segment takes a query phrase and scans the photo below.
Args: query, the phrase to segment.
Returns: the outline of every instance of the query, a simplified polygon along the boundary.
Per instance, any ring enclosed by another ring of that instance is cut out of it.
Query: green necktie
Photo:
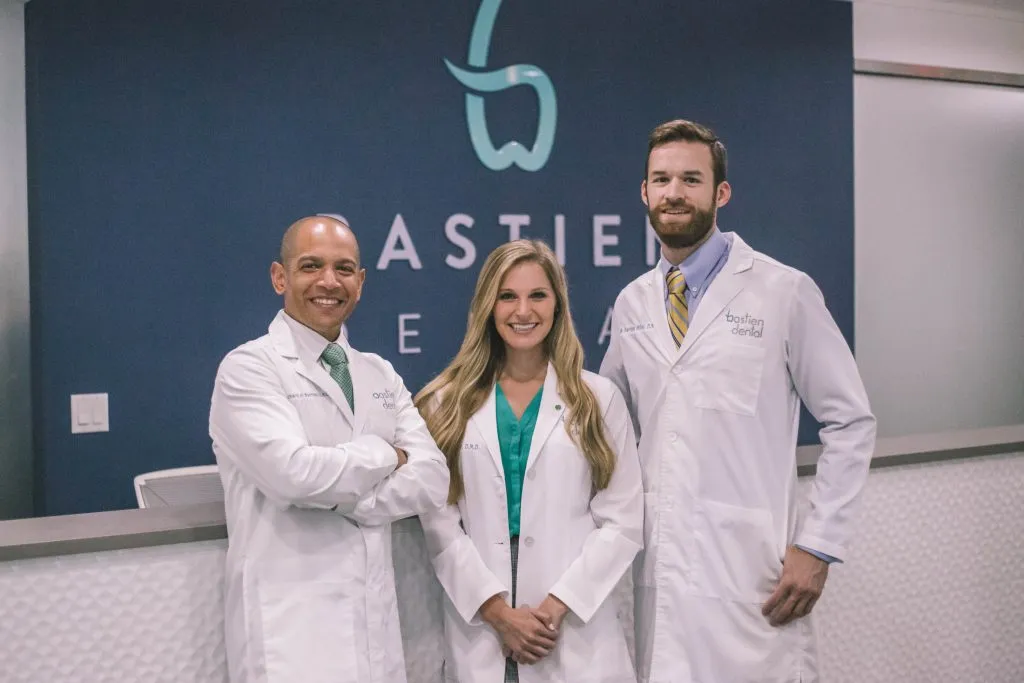
[[[674,267],[668,272],[667,281],[669,296],[669,324],[676,346],[680,346],[688,330],[689,318],[688,308],[684,294],[686,284],[682,271]]]
[[[330,366],[330,375],[341,388],[354,413],[354,399],[352,378],[348,366],[348,359],[344,348],[337,344],[330,342],[321,355],[321,359]]]

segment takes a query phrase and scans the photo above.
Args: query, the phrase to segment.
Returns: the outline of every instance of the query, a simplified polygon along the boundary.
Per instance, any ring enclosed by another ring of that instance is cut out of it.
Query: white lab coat
[[[595,394],[604,417],[607,437],[618,459],[610,486],[594,493],[589,465],[564,428],[565,403],[558,393],[556,372],[549,366],[527,463],[522,497],[516,598],[519,605],[538,606],[550,592],[569,606],[554,652],[536,664],[519,666],[520,683],[631,683],[636,680],[622,623],[632,605],[621,603],[621,591],[615,591],[642,544],[642,490],[634,436],[625,402],[610,381],[585,371],[584,378]],[[511,574],[506,488],[497,431],[495,395],[495,391],[468,423],[462,447],[462,469],[466,492],[457,504],[421,518],[433,564],[445,593],[446,679],[460,683],[503,683],[505,663],[498,634],[479,617],[478,609],[491,595],[502,594],[510,600]]]
[[[230,679],[235,683],[405,683],[406,677],[396,605],[391,546],[391,522],[444,504],[448,488],[448,469],[403,383],[390,364],[378,356],[357,351],[340,339],[348,354],[354,389],[354,416],[338,385],[314,358],[303,359],[298,341],[282,311],[270,325],[269,334],[229,352],[219,368],[211,404],[210,433],[224,486],[229,545],[226,566],[226,646]],[[396,471],[397,458],[392,444],[407,450],[409,463]]]
[[[825,306],[819,290],[808,276],[753,250],[734,234],[726,234],[733,244],[727,262],[704,295],[681,347],[677,350],[668,327],[661,272],[656,268],[630,283],[616,300],[610,345],[600,371],[622,389],[639,435],[645,504],[645,549],[635,565],[638,672],[642,681],[653,683],[806,683],[818,680],[812,616],[779,628],[770,626],[760,609],[778,583],[787,546],[796,543],[841,559],[847,555],[855,499],[865,483],[874,443],[875,422],[851,352]],[[808,505],[798,502],[795,453],[800,397],[824,427],[820,434],[824,448]]]

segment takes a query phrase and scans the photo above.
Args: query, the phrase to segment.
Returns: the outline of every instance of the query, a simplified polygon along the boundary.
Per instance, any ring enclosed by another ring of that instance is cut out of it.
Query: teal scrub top
[[[512,537],[519,535],[523,481],[534,430],[538,416],[543,390],[542,386],[525,410],[521,418],[517,420],[499,383],[496,387],[496,416],[498,437],[506,487],[509,532]]]

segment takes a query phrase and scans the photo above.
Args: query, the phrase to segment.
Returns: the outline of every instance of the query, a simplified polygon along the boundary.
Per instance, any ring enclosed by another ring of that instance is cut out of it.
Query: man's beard
[[[653,209],[648,209],[649,218],[652,226],[662,244],[670,249],[678,249],[691,247],[701,242],[715,225],[716,203],[713,198],[711,206],[708,210],[702,210],[689,204],[682,205],[691,210],[689,223],[684,224],[676,223],[664,224],[659,217],[660,207]]]

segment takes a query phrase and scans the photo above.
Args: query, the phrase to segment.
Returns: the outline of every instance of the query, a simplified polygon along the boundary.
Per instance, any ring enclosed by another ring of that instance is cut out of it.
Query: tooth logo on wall
[[[557,104],[554,86],[542,69],[534,65],[518,64],[486,71],[490,41],[501,0],[482,0],[471,34],[468,55],[468,66],[475,70],[462,69],[445,58],[444,63],[453,76],[469,90],[465,96],[467,124],[472,145],[481,163],[491,170],[500,171],[514,165],[526,171],[536,171],[544,167],[553,147],[557,118]],[[538,98],[538,124],[536,137],[532,149],[528,149],[518,141],[509,141],[499,149],[494,146],[487,124],[484,98],[477,93],[499,92],[519,85],[525,85],[534,89]]]

